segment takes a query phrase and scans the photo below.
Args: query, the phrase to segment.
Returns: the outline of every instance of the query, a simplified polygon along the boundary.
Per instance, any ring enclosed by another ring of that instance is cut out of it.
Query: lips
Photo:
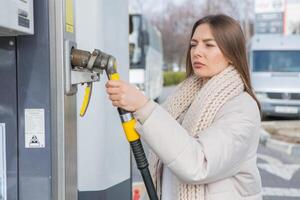
[[[205,64],[198,61],[194,61],[196,62],[193,62],[193,67],[196,68],[201,68],[205,66]]]

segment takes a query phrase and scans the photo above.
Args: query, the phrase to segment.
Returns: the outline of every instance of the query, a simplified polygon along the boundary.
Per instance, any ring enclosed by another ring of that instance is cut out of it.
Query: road
[[[300,200],[300,158],[292,157],[278,151],[267,148],[260,144],[258,151],[258,166],[262,178],[263,192],[264,196],[264,200]]]
[[[300,157],[292,157],[278,151],[267,148],[260,144],[258,150],[258,167],[261,175],[262,181],[264,200],[300,200]],[[135,164],[135,162],[133,159],[132,166],[132,174],[133,182],[141,182],[142,180],[138,171]],[[174,88],[164,88],[163,93],[161,97],[162,102]],[[147,152],[148,147],[144,144],[145,151]]]

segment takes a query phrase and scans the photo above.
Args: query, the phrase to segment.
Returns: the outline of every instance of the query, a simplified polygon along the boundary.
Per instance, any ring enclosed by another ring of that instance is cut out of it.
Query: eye
[[[197,44],[195,43],[191,43],[190,46],[192,48],[197,46]]]
[[[214,45],[212,44],[208,44],[207,42],[206,47],[214,47]]]

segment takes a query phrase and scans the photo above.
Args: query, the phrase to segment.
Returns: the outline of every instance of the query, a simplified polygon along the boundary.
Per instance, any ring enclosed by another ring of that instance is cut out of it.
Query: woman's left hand
[[[134,86],[124,81],[118,80],[109,80],[106,84],[106,92],[108,93],[109,97],[109,98],[112,102],[113,106],[122,108],[128,111],[134,112],[140,108],[144,105],[145,105],[148,100],[148,98],[140,91]]]

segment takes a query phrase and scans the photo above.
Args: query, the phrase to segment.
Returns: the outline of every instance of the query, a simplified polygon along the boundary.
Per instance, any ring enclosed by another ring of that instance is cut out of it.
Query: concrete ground
[[[262,127],[269,133],[272,138],[280,140],[285,142],[297,144],[300,144],[300,120],[274,120],[272,121],[263,121],[262,123]]]

